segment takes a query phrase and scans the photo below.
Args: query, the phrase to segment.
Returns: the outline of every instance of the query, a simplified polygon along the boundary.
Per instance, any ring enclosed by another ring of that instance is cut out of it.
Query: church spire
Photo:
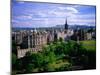
[[[65,26],[65,30],[69,29],[68,28],[67,20],[66,18]]]

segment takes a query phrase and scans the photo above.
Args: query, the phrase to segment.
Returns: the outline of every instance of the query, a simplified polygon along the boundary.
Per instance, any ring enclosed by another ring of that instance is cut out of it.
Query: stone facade
[[[12,33],[13,41],[14,39],[17,45],[17,52],[18,56],[17,54],[18,58],[19,58],[24,56],[26,52],[31,51],[32,52],[41,51],[42,47],[47,44],[47,33],[45,32],[40,32],[28,31],[24,31],[22,30],[18,32],[13,32],[13,35]]]

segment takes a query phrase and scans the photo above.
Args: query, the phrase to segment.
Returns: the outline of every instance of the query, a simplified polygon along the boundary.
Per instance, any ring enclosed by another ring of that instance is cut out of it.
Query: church
[[[64,27],[64,30],[60,31],[56,31],[57,39],[60,39],[61,38],[65,41],[69,40],[70,38],[73,34],[73,30],[68,28],[68,26],[67,19],[66,19]]]

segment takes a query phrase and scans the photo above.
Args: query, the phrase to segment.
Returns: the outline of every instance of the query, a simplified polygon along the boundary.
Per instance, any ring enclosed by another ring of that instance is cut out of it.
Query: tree
[[[35,53],[27,52],[25,56],[23,58],[22,57],[18,63],[18,68],[21,67],[22,68],[21,71],[22,69],[25,73],[28,72],[32,72],[34,68],[41,68],[42,67],[43,57],[41,53]]]
[[[59,40],[61,42],[64,40],[60,37]]]
[[[52,63],[56,61],[56,57],[54,53],[55,52],[50,52],[48,56],[49,58],[49,63]]]
[[[85,36],[85,33],[83,29],[80,29],[78,32],[79,40],[84,40]]]
[[[15,41],[12,41],[12,54],[13,52],[16,56],[17,54],[17,46]]]
[[[17,57],[16,56],[13,52],[12,55],[12,63],[13,65],[16,64]]]
[[[12,69],[13,71],[16,70],[16,66],[17,58],[15,54],[13,52],[12,54]]]
[[[64,48],[62,44],[58,42],[56,45],[54,52],[57,56],[64,54],[63,52],[65,51],[63,51],[64,49]]]
[[[33,72],[34,66],[34,64],[28,63],[30,64],[25,64],[27,65],[25,73],[26,72],[27,74],[27,72],[31,73],[29,72]]]
[[[94,50],[95,51],[91,50],[88,50],[87,53],[88,60],[88,64],[87,65],[88,69],[95,69],[96,67],[96,51]]]

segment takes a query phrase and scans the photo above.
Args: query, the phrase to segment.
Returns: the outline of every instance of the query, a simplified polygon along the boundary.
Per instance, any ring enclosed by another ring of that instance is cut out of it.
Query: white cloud
[[[85,25],[83,24],[88,25],[90,24],[95,25],[95,15],[93,14],[75,14],[77,15],[69,16],[68,19],[68,23],[71,24],[76,24],[83,25],[81,24]]]
[[[59,7],[47,9],[45,10],[31,9],[32,10],[29,9],[25,11],[31,15],[28,16],[34,16],[35,18],[38,14],[38,18],[39,16],[42,17],[63,17],[63,18],[67,17],[72,16],[77,13],[78,13],[78,10],[76,8],[72,7],[65,7],[59,6]],[[34,15],[32,15],[32,14],[33,14]]]
[[[72,13],[63,11],[52,11],[48,12],[49,17],[50,15],[57,18],[57,17],[60,18],[64,18],[74,15]]]
[[[19,16],[14,16],[14,18],[22,20],[25,20],[32,19],[32,16],[28,15],[23,15]]]
[[[14,23],[18,23],[20,21],[12,19],[11,22]]]
[[[37,12],[37,14],[41,17],[46,17],[48,15],[45,13],[41,12]]]
[[[38,8],[34,9],[31,9],[25,10],[24,14],[26,11],[26,15],[17,16],[13,16],[15,17],[16,20],[16,18],[22,21],[23,20],[28,20],[26,21],[20,22],[20,23],[15,20],[16,21],[13,20],[12,22],[16,22],[16,24],[23,26],[28,26],[26,25],[30,26],[33,26],[33,28],[35,24],[38,28],[39,24],[40,26],[57,25],[61,24],[61,25],[65,23],[66,18],[68,18],[68,23],[71,24],[75,25],[76,24],[82,24],[95,23],[95,20],[93,19],[91,19],[92,16],[94,19],[95,15],[93,14],[83,14],[85,15],[80,14],[78,10],[77,11],[76,7],[69,6],[67,7],[59,6],[55,8],[54,6],[54,8],[46,9],[47,10],[43,9],[43,10]],[[89,19],[85,19],[87,18],[91,18]]]
[[[95,14],[83,14],[81,15],[77,15],[79,19],[80,18],[95,18],[96,17]]]
[[[21,27],[31,27],[33,22],[31,21],[20,21],[22,22],[13,23],[12,26]]]
[[[67,10],[67,7],[57,7],[61,10]]]
[[[72,7],[58,7],[58,9],[52,9],[51,11],[47,11],[45,14],[48,16],[51,16],[64,18],[76,15],[76,13],[80,12],[76,9]]]
[[[89,19],[77,18],[69,18],[68,23],[71,24],[76,25],[74,24],[85,25],[83,24],[88,25],[90,24],[95,25],[95,19]]]
[[[68,10],[72,13],[78,13],[78,10],[72,7],[67,7],[67,11]]]
[[[57,7],[61,10],[66,10],[67,12],[74,13],[78,13],[78,10],[76,8],[72,7]]]
[[[34,15],[32,13],[28,14],[28,15],[32,17]]]

